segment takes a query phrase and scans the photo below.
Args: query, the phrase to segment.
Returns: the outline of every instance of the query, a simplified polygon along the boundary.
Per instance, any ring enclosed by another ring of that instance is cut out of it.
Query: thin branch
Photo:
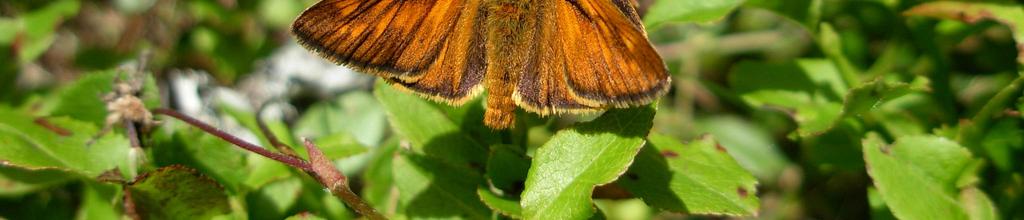
[[[282,154],[269,151],[262,147],[245,141],[235,136],[229,134],[223,131],[192,117],[183,114],[171,109],[158,108],[153,110],[153,113],[160,114],[172,117],[187,123],[233,144],[244,149],[302,170],[308,172],[313,172],[309,164],[301,159]]]
[[[179,113],[173,109],[154,109],[152,113],[165,115],[178,119],[242,148],[302,170],[314,178],[334,195],[354,210],[368,219],[377,220],[387,219],[350,189],[347,183],[347,179],[333,164],[313,142],[307,139],[303,141],[310,159],[308,162],[296,156],[272,152],[258,145],[252,144],[189,116]],[[289,147],[278,141],[269,131],[265,125],[261,125],[262,132],[270,139],[284,147]],[[257,118],[258,122],[263,120]]]
[[[272,102],[269,101],[262,104],[260,108],[257,110],[256,117],[256,122],[258,127],[263,135],[268,141],[274,147],[280,152],[291,157],[300,158],[296,152],[292,148],[292,147],[280,141],[276,136],[269,128],[263,119],[263,114],[267,108]]]
[[[333,164],[312,141],[305,139],[303,141],[309,156],[310,163],[313,171],[309,175],[313,176],[335,196],[350,206],[354,210],[369,219],[374,220],[386,219],[386,218],[352,191],[347,184],[347,179]]]
[[[131,147],[134,148],[141,148],[141,143],[138,136],[138,131],[135,125],[132,121],[128,120],[123,120],[122,123],[125,127],[126,135],[129,138]]]

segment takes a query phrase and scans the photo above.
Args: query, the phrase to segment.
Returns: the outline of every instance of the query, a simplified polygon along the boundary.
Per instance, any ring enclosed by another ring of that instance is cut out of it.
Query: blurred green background
[[[756,219],[894,219],[870,174],[864,146],[885,145],[913,136],[945,137],[968,149],[973,162],[965,170],[975,179],[946,184],[956,196],[960,189],[978,189],[991,200],[1002,219],[1024,219],[1024,132],[1021,122],[1020,90],[1010,90],[1009,103],[985,111],[990,100],[1017,80],[1021,73],[1015,29],[1003,23],[1022,24],[1020,1],[967,1],[992,4],[1007,10],[1009,21],[980,20],[974,23],[903,14],[925,0],[864,0],[704,1],[640,0],[639,4],[651,39],[673,74],[673,89],[659,103],[653,131],[680,140],[692,140],[705,134],[714,135],[732,157],[759,181],[757,193],[760,203]],[[251,118],[266,100],[279,102],[270,108],[274,128],[286,135],[319,138],[326,145],[341,145],[332,152],[347,173],[373,173],[373,155],[384,154],[403,143],[388,127],[384,110],[372,94],[372,78],[323,62],[296,46],[287,29],[294,18],[314,0],[59,0],[55,1],[7,0],[0,2],[0,104],[3,115],[57,116],[65,114],[93,123],[91,129],[102,126],[102,107],[86,116],[62,103],[69,99],[99,99],[102,93],[82,85],[87,78],[102,86],[116,72],[149,53],[145,69],[154,77],[148,104],[180,109],[259,143]],[[176,132],[156,132],[147,139],[152,166],[187,163],[221,183],[233,199],[231,210],[248,212],[247,218],[279,219],[307,211],[329,218],[349,218],[353,215],[307,180],[279,181],[291,172],[229,183],[267,162],[235,150],[211,137],[171,122]],[[54,171],[32,171],[0,164],[0,217],[15,219],[56,218],[86,218],[98,210],[118,209],[115,189],[101,184],[79,181]],[[599,199],[598,206],[607,218],[688,218],[693,216],[658,211],[637,199]],[[573,117],[552,119],[532,117],[527,145],[537,147],[559,130],[578,120]],[[979,129],[966,131],[979,113],[992,114]],[[356,191],[369,184],[356,177]],[[235,162],[205,161],[197,155]],[[69,91],[93,92],[69,97]]]

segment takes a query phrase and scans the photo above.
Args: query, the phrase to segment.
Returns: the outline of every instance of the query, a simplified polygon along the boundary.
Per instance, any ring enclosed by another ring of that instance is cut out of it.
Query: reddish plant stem
[[[123,120],[122,123],[125,127],[126,135],[129,138],[131,147],[136,148],[141,148],[141,141],[139,140],[137,128],[134,124],[134,123],[129,120]]]
[[[310,158],[308,162],[294,155],[289,155],[271,152],[264,148],[247,142],[196,119],[173,110],[160,108],[153,110],[153,113],[165,115],[178,119],[242,148],[302,170],[315,179],[335,196],[368,219],[374,220],[387,219],[351,190],[346,182],[346,178],[323,154],[312,141],[303,140]],[[261,119],[257,118],[262,133],[278,147],[286,147],[291,150],[287,145],[282,143],[266,128]]]
[[[274,147],[280,152],[291,157],[300,158],[296,152],[288,145],[280,141],[276,136],[269,128],[263,119],[263,115],[264,111],[270,102],[265,102],[260,108],[257,112],[256,117],[256,122],[258,127],[263,135],[268,141]]]
[[[171,109],[158,108],[153,110],[153,113],[172,117],[187,123],[233,144],[244,149],[263,156],[302,170],[306,172],[312,172],[311,166],[306,162],[298,158],[278,153],[272,152],[262,147],[245,141],[235,136],[229,134],[221,130],[192,117],[183,114]]]
[[[128,188],[126,184],[123,190],[123,198],[124,202],[123,206],[124,210],[124,213],[129,219],[138,220],[142,219],[137,210],[136,211],[136,206],[130,190]]]

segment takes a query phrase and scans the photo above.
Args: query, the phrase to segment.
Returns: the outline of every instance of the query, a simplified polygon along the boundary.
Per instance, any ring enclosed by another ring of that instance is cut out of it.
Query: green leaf
[[[104,95],[112,91],[114,80],[119,74],[118,70],[110,70],[88,73],[63,89],[58,94],[58,102],[50,115],[59,116],[69,116],[76,119],[90,122],[99,126],[104,125],[107,114],[106,104],[101,100]],[[146,105],[151,107],[160,106],[159,92],[155,82],[151,75],[146,74],[141,98]]]
[[[945,138],[932,136],[909,136],[900,138],[893,144],[887,144],[876,134],[869,134],[863,142],[863,150],[868,168],[867,170],[880,194],[895,216],[901,219],[967,219],[966,211],[959,205],[957,183],[972,161],[970,152],[951,140]]]
[[[697,0],[658,0],[651,6],[644,18],[644,22],[647,27],[653,28],[668,22],[708,22],[718,20],[725,16],[730,12],[743,3],[743,0],[719,0],[715,1]]]
[[[368,151],[367,147],[364,146],[358,142],[356,138],[347,133],[338,133],[319,138],[314,141],[323,152],[328,159],[341,159],[364,153]]]
[[[38,10],[33,11],[21,17],[20,26],[21,32],[15,32],[22,34],[23,44],[22,48],[18,56],[19,63],[25,63],[33,61],[47,50],[56,38],[54,34],[58,26],[66,17],[70,17],[78,13],[80,2],[76,0],[63,0],[54,2]]]
[[[519,205],[520,201],[518,200],[508,198],[498,195],[491,191],[485,188],[477,188],[477,194],[480,198],[480,200],[492,210],[503,215],[513,218],[518,219],[522,219],[522,207]]]
[[[768,182],[774,181],[789,163],[772,138],[770,133],[763,128],[753,123],[734,116],[713,116],[704,118],[698,121],[701,132],[709,133],[715,137],[721,145],[727,149],[729,154],[744,168],[752,173],[761,180]]]
[[[413,218],[434,218],[453,219],[457,218],[472,219],[488,219],[491,215],[490,210],[481,202],[476,193],[476,189],[483,184],[483,178],[474,172],[466,168],[453,166],[435,159],[422,156],[408,152],[402,152],[400,157],[396,158],[393,165],[394,184],[398,187],[401,203],[407,215]]]
[[[637,157],[636,162],[619,182],[623,186],[652,206],[669,211],[698,214],[745,216],[753,216],[757,214],[759,203],[757,196],[757,180],[747,171],[742,168],[714,138],[707,136],[686,144],[682,144],[670,137],[658,134],[652,134],[648,137],[649,145],[643,149]]]
[[[266,185],[254,192],[246,194],[246,206],[248,215],[254,218],[265,219],[279,219],[285,216],[290,208],[295,204],[302,190],[302,184],[299,178],[291,178],[273,182]]]
[[[294,131],[297,137],[315,138],[340,133],[345,133],[349,134],[365,146],[377,146],[382,140],[387,129],[387,124],[385,112],[380,103],[374,99],[373,95],[362,91],[353,91],[340,96],[335,101],[318,103],[309,108],[295,124]]]
[[[981,144],[989,159],[996,168],[1003,171],[1011,171],[1015,166],[1016,162],[1013,150],[1024,147],[1024,131],[1018,126],[1019,120],[999,120],[994,123],[992,127],[988,129],[983,138]]]
[[[730,83],[745,102],[754,107],[780,108],[791,115],[798,125],[797,133],[802,137],[822,134],[836,127],[842,120],[853,117],[859,117],[886,102],[913,92],[923,92],[927,90],[927,80],[920,78],[912,84],[879,80],[864,83],[852,89],[848,89],[836,67],[828,60],[802,59],[797,61],[778,64],[772,63],[744,62],[739,64],[730,75]]]
[[[797,133],[803,136],[809,136],[826,130],[831,127],[840,114],[842,107],[842,95],[846,93],[847,88],[838,71],[830,61],[817,59],[800,59],[796,61],[781,63],[742,62],[735,67],[729,76],[730,84],[744,102],[755,107],[780,108],[793,113],[791,115],[799,126]]]
[[[975,2],[938,1],[920,4],[904,12],[905,15],[918,16],[925,16],[946,19],[951,19],[958,20],[970,23],[975,23],[984,20],[993,20],[1008,26],[1013,33],[1018,48],[1024,48],[1024,15],[1024,7],[1019,5]],[[1024,49],[1019,49],[1018,60],[1019,64],[1024,64]]]
[[[399,148],[399,141],[395,138],[391,138],[382,145],[371,150],[368,164],[362,175],[364,187],[361,196],[377,210],[398,210],[398,207],[392,207],[392,200],[395,193],[392,189],[394,188],[394,181],[392,173],[393,168],[392,166],[396,153]]]
[[[433,106],[425,100],[414,95],[396,90],[391,86],[381,81],[375,85],[375,94],[387,112],[388,118],[396,132],[407,139],[412,144],[411,148],[414,152],[440,159],[457,166],[481,167],[484,163],[487,152],[485,148],[461,131],[459,127],[440,110]]]
[[[156,132],[153,144],[149,151],[154,165],[159,166],[167,166],[179,164],[194,168],[216,180],[231,192],[239,192],[245,182],[258,186],[269,181],[248,180],[248,177],[252,171],[248,169],[246,158],[247,152],[238,149],[229,143],[197,129],[190,128],[186,125],[171,121],[166,121],[162,129],[174,130],[171,134]]]
[[[119,201],[122,195],[121,187],[117,185],[106,184],[87,181],[83,185],[82,205],[79,208],[77,215],[77,219],[120,219],[122,214],[117,211],[122,207],[118,207],[119,203],[113,201]]]
[[[181,166],[168,166],[145,174],[141,176],[128,186],[128,191],[138,214],[145,219],[206,219],[215,216],[228,213],[230,209],[224,190],[214,181],[202,175],[195,170]]]
[[[486,172],[486,176],[491,187],[489,188],[482,187],[477,190],[477,194],[484,203],[493,210],[506,216],[522,219],[522,209],[519,204],[519,199],[520,195],[524,189],[524,184],[527,177],[530,166],[530,160],[519,146],[509,145],[493,145],[487,163]]]
[[[786,0],[782,1],[778,0],[748,0],[746,4],[748,6],[763,8],[774,12],[803,25],[806,28],[812,32],[815,32],[820,19],[821,13],[822,0]]]
[[[279,162],[257,154],[248,154],[246,157],[247,169],[251,171],[242,184],[250,189],[258,189],[269,183],[282,179],[288,178],[292,176],[291,168]]]
[[[867,191],[868,195],[868,199],[869,205],[871,209],[871,218],[878,220],[896,220],[896,218],[892,213],[885,202],[885,200],[881,198],[881,196],[876,188],[870,186]]]
[[[11,197],[17,197],[43,189],[64,183],[74,179],[74,176],[70,175],[63,171],[51,170],[28,170],[12,166],[0,165],[0,198]]]
[[[490,182],[495,188],[504,192],[504,195],[510,195],[516,197],[522,192],[528,173],[530,166],[530,160],[517,146],[507,145],[496,145],[492,146],[486,168],[486,175]]]
[[[974,186],[961,191],[960,196],[960,203],[967,213],[970,220],[996,220],[1000,219],[996,204],[982,191]]]
[[[69,171],[88,177],[95,177],[106,171],[124,164],[128,159],[129,142],[121,135],[108,134],[101,137],[91,145],[85,145],[99,131],[94,125],[64,117],[54,118],[38,118],[8,109],[0,108],[0,128],[0,154],[0,160],[6,161],[8,165],[29,169],[55,169]]]
[[[652,121],[655,111],[652,105],[638,108],[610,110],[597,119],[560,131],[543,146],[537,149],[525,185],[525,190],[522,195],[523,216],[527,219],[577,219],[590,217],[595,213],[590,195],[596,186],[612,182],[627,169],[634,157],[643,145],[644,138],[652,126]]]

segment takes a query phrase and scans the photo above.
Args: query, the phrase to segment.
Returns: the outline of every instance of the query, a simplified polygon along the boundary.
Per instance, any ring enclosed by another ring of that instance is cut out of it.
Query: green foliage
[[[4,146],[0,151],[0,159],[6,162],[7,166],[19,167],[27,169],[53,169],[67,171],[87,178],[96,177],[108,170],[116,168],[128,159],[127,139],[119,135],[104,135],[90,145],[85,144],[91,140],[98,130],[94,125],[64,117],[54,118],[38,118],[13,110],[0,108],[0,118],[5,118],[0,124],[0,145]]]
[[[171,219],[194,218],[204,219],[227,213],[230,210],[227,197],[222,189],[217,183],[194,170],[178,166],[171,166],[162,168],[141,176],[127,187],[126,193],[130,193],[133,202],[141,217],[149,219]]]
[[[977,178],[972,168],[974,161],[969,151],[948,139],[931,136],[910,136],[901,138],[891,145],[886,143],[877,136],[869,134],[864,141],[864,153],[868,168],[868,172],[872,177],[880,195],[892,209],[895,216],[904,219],[967,219],[966,207],[973,209],[971,219],[998,219],[991,216],[984,218],[974,215],[984,215],[992,211],[976,209],[992,209],[991,203],[983,193],[979,194],[976,189],[960,189],[970,187],[975,183],[965,182]],[[961,190],[965,191],[964,200],[960,200]]]
[[[672,21],[681,22],[708,22],[720,19],[725,16],[734,9],[744,2],[742,0],[724,0],[720,1],[656,1],[651,7],[650,11],[645,15],[644,20],[647,27],[656,27],[663,23]]]
[[[627,169],[644,143],[644,137],[651,128],[655,110],[652,106],[621,110],[610,110],[597,119],[558,132],[543,146],[537,149],[526,180],[522,198],[523,216],[528,219],[548,219],[587,218],[593,215],[591,196],[594,187],[612,182]]]
[[[287,97],[268,97],[288,110],[279,118],[263,117],[269,130],[303,159],[308,155],[300,140],[311,138],[364,201],[388,217],[398,219],[652,219],[727,217],[788,219],[1024,219],[1024,192],[1024,124],[1024,8],[1019,1],[938,1],[916,0],[832,1],[817,0],[638,0],[648,34],[674,76],[671,91],[652,105],[580,115],[541,116],[519,110],[513,129],[497,131],[482,125],[485,98],[479,96],[458,107],[431,101],[378,80],[372,87],[338,91],[336,96],[290,91],[309,85],[293,81]],[[126,219],[131,211],[146,219],[351,219],[362,218],[305,172],[240,149],[212,135],[168,117],[137,135],[143,148],[133,148],[124,124],[107,125],[108,108],[102,97],[112,91],[114,82],[127,76],[129,68],[118,68],[146,51],[152,53],[140,96],[147,108],[176,107],[179,93],[169,80],[180,69],[202,69],[225,88],[199,89],[202,98],[233,88],[250,98],[266,99],[240,78],[276,70],[258,64],[276,62],[272,52],[291,43],[287,30],[294,17],[315,0],[193,1],[107,1],[0,1],[0,219]],[[205,99],[201,119],[241,138],[272,149],[269,139],[262,138],[254,106],[237,106]]]
[[[735,162],[722,146],[713,137],[707,136],[684,145],[670,137],[659,134],[653,134],[649,136],[649,145],[640,152],[632,166],[618,182],[653,207],[676,212],[699,214],[743,216],[755,215],[759,207],[756,188],[757,180]]]

